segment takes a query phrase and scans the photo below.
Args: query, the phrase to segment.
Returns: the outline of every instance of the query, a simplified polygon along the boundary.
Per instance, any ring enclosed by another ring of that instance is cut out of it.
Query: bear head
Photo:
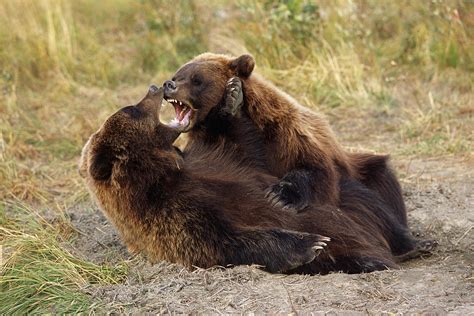
[[[224,55],[209,53],[205,53],[196,57],[181,67],[174,75],[172,79],[164,82],[163,86],[165,99],[174,106],[176,114],[173,124],[180,125],[184,133],[203,122],[211,110],[224,102],[227,81],[231,78],[237,76],[243,79],[249,78],[255,66],[255,60],[251,55],[245,54],[236,58]]]
[[[172,145],[181,132],[178,128],[169,126],[160,122],[159,115],[163,98],[163,89],[152,85],[147,94],[138,104],[123,107],[107,119],[97,132],[90,137],[83,149],[79,166],[79,172],[82,177],[91,179],[95,182],[100,181],[108,181],[119,173],[125,176],[127,173],[140,176],[140,171],[146,171],[151,172],[151,165],[156,169],[156,163],[160,161],[176,166],[176,160],[180,159],[179,151]],[[134,172],[129,172],[131,167]]]

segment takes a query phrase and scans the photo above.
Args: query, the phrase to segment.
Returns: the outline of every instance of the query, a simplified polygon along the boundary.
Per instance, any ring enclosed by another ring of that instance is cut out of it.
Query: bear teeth
[[[180,105],[183,106],[183,103],[181,101],[173,99],[168,99],[167,101],[171,103],[175,103]]]

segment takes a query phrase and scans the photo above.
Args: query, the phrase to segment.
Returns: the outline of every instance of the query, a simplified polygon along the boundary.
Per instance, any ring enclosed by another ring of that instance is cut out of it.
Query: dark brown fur
[[[210,267],[214,265],[243,264],[260,264],[270,271],[317,273],[326,273],[330,271],[343,271],[351,273],[375,271],[397,266],[382,232],[378,219],[362,204],[356,200],[348,202],[351,211],[322,206],[297,214],[273,207],[266,198],[262,188],[276,181],[275,177],[247,166],[224,144],[207,145],[195,143],[181,153],[171,145],[179,132],[159,123],[158,114],[160,96],[149,95],[136,106],[129,106],[112,115],[96,133],[92,135],[83,150],[80,166],[80,171],[104,212],[117,228],[131,252],[143,252],[151,261],[166,260],[188,266]],[[321,235],[330,236],[331,240],[321,254],[313,260],[324,239]]]
[[[348,153],[340,146],[326,120],[310,110],[300,105],[292,98],[258,75],[253,73],[254,61],[250,55],[244,55],[238,58],[206,53],[195,58],[178,70],[173,79],[175,89],[165,91],[165,96],[182,101],[194,108],[194,115],[190,129],[190,144],[202,143],[209,144],[224,143],[230,150],[235,147],[237,155],[246,159],[249,165],[260,168],[281,179],[269,186],[275,200],[282,199],[291,202],[300,203],[299,209],[305,208],[308,204],[337,207],[347,204],[347,198],[342,195],[342,185],[348,182],[361,187],[360,193],[366,195],[359,199],[367,208],[372,210],[386,230],[383,232],[395,256],[414,250],[416,243],[408,231],[406,212],[399,183],[388,164],[388,156],[356,153]],[[237,118],[227,114],[222,109],[226,93],[226,84],[232,76],[239,76],[243,83],[244,97],[243,114]]]

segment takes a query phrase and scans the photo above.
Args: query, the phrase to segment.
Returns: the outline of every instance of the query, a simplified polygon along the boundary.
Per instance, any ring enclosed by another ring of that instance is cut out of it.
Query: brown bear
[[[172,78],[164,83],[165,99],[175,107],[176,117],[174,123],[182,126],[189,134],[189,143],[225,143],[229,150],[233,150],[251,166],[264,170],[281,179],[269,186],[268,196],[272,202],[301,211],[311,204],[339,206],[348,204],[346,197],[341,195],[342,188],[352,196],[354,191],[359,193],[358,199],[366,204],[380,220],[380,225],[386,228],[384,233],[395,255],[405,254],[417,248],[430,248],[431,242],[419,244],[408,231],[406,211],[399,183],[387,162],[388,156],[346,152],[339,144],[326,120],[310,110],[300,105],[288,95],[254,72],[255,60],[249,55],[243,55],[237,58],[205,52],[181,67]],[[240,95],[240,81],[243,91]]]
[[[90,137],[83,149],[80,165],[80,173],[85,177],[87,185],[106,215],[116,227],[131,252],[143,252],[151,262],[166,260],[179,263],[188,267],[197,266],[207,268],[215,265],[260,264],[273,273],[287,271],[312,261],[330,239],[319,235],[287,230],[275,227],[249,227],[233,220],[228,210],[235,202],[233,197],[221,205],[222,198],[214,192],[216,186],[239,189],[239,183],[234,184],[224,177],[226,173],[206,175],[206,170],[188,168],[182,155],[172,144],[180,134],[179,130],[160,123],[158,114],[162,100],[162,90],[153,85],[144,99],[136,105],[124,107],[107,119],[100,129]],[[245,190],[240,197],[253,194]]]
[[[321,206],[302,213],[291,213],[271,204],[265,197],[265,193],[258,183],[272,184],[277,179],[257,169],[246,166],[244,161],[232,155],[223,144],[192,144],[183,153],[172,145],[182,130],[180,124],[164,125],[159,119],[162,97],[162,91],[153,85],[145,98],[136,105],[124,107],[107,119],[100,129],[90,137],[83,149],[79,169],[91,192],[108,218],[116,226],[129,251],[144,253],[150,261],[165,260],[182,264],[188,267],[197,266],[205,268],[217,265],[259,264],[271,272],[327,273],[331,271],[342,271],[350,273],[367,272],[397,267],[376,217],[360,203],[352,201],[353,212]]]

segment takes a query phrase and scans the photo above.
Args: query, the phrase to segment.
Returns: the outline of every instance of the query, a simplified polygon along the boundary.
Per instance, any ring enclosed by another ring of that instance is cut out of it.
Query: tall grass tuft
[[[75,233],[72,228],[65,220],[60,220],[53,224],[46,221],[37,213],[26,206],[2,204],[1,214],[0,239],[4,252],[3,257],[5,261],[1,267],[0,290],[0,314],[15,314],[76,313],[89,311],[100,308],[100,302],[92,302],[84,289],[92,284],[102,285],[119,283],[126,274],[126,266],[122,264],[115,266],[97,265],[76,257],[66,249],[68,235]],[[9,212],[14,212],[19,219],[11,220],[5,220],[5,208],[12,208]]]

